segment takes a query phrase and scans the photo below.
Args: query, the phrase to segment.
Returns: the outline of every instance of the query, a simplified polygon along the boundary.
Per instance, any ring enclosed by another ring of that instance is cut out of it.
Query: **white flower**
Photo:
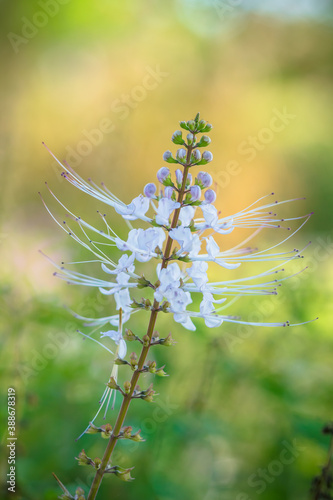
[[[190,257],[196,256],[199,252],[201,247],[201,242],[199,236],[196,234],[191,232],[190,228],[181,226],[171,230],[169,233],[170,237],[175,240],[179,243],[181,247],[178,254],[188,253]]]
[[[162,225],[168,226],[169,224],[169,219],[172,212],[176,209],[180,207],[180,204],[168,198],[160,198],[155,219],[157,224]]]
[[[185,206],[181,208],[180,212],[179,219],[181,222],[182,226],[186,226],[185,227],[190,225],[193,219],[195,212],[196,208],[191,206]]]
[[[127,350],[127,346],[125,341],[123,338],[121,331],[110,330],[106,332],[101,332],[101,336],[102,338],[107,337],[114,341],[116,345],[120,346],[119,347],[118,353],[118,357],[122,359],[126,356]]]
[[[167,268],[161,269],[161,263],[157,267],[157,273],[160,284],[156,290],[154,296],[155,299],[160,302],[163,298],[165,296],[165,292],[169,289],[176,287],[177,289],[180,285],[180,279],[182,275],[178,263],[170,263]]]
[[[129,220],[133,220],[140,219],[149,221],[150,219],[148,217],[144,217],[149,208],[149,203],[150,205],[149,199],[141,195],[137,196],[139,197],[134,198],[130,204],[126,206],[115,206],[115,211],[119,214],[125,219]]]
[[[155,251],[157,247],[162,248],[165,238],[165,234],[162,228],[153,228],[153,227],[145,230],[141,229],[134,229],[129,232],[127,242],[122,241],[118,237],[116,240],[116,244],[119,250],[126,251],[131,251],[134,255],[135,259],[141,262],[148,262],[152,257],[156,257],[157,255]]]
[[[201,289],[207,284],[208,280],[207,272],[208,268],[208,264],[207,262],[197,261],[198,262],[193,262],[191,267],[186,270],[187,273],[191,278],[194,284],[200,289]]]

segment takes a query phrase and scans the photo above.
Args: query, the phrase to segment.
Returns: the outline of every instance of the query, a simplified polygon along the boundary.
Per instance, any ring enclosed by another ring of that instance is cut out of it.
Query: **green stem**
[[[131,385],[129,393],[124,396],[113,431],[106,448],[100,467],[96,472],[87,500],[93,500],[95,499],[104,475],[105,470],[109,462],[117,442],[120,431],[123,426],[132,397],[140,376],[140,371],[144,366],[150,347],[150,343],[154,332],[156,321],[159,310],[159,303],[155,299],[154,302],[147,330],[147,335],[149,338],[149,344],[143,347],[139,359],[137,367],[131,378]],[[181,188],[179,192],[177,201],[180,203],[180,207],[175,210],[171,224],[171,228],[177,227],[180,212],[186,188],[186,182],[190,166],[190,160],[193,147],[188,145],[186,163],[184,166],[183,179]],[[173,239],[168,235],[162,261],[162,269],[167,267],[172,247]]]

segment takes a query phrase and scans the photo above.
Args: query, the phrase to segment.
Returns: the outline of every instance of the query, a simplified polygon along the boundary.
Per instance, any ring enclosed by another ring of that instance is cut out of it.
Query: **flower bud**
[[[125,381],[124,384],[124,390],[126,394],[129,394],[131,388],[131,384],[130,381]]]
[[[188,129],[193,132],[195,130],[196,126],[196,124],[194,120],[191,120],[187,122]]]
[[[172,195],[174,191],[172,187],[171,186],[167,186],[165,189],[164,193],[164,197],[170,199],[171,199]]]
[[[114,377],[112,376],[111,375],[109,382],[108,381],[107,386],[111,389],[118,389],[119,386],[118,385]]]
[[[84,449],[79,453],[79,454],[77,458],[76,458],[78,461],[78,465],[90,465],[93,463],[92,459],[87,456]]]
[[[204,151],[202,157],[206,162],[211,162],[213,160],[213,156],[211,152],[209,151]]]
[[[129,341],[133,341],[137,339],[136,335],[129,329],[126,329],[124,334],[123,336],[124,340]]]
[[[211,142],[211,140],[208,136],[204,135],[203,135],[200,140],[198,144],[197,143],[197,147],[204,147],[208,146]]]
[[[146,348],[150,343],[150,339],[148,335],[146,334],[142,337],[143,344]]]
[[[186,121],[181,121],[180,124],[181,128],[186,129],[184,130],[189,130],[188,126],[187,125]]]
[[[109,439],[111,435],[112,429],[111,425],[108,423],[109,424],[102,425],[101,428],[101,434],[102,438],[107,439]]]
[[[164,371],[163,367],[164,369],[164,366],[156,370],[155,374],[158,376],[163,377],[165,377],[170,376]]]
[[[171,346],[175,344],[175,342],[170,332],[166,338],[160,340],[160,344],[166,346]]]
[[[155,373],[156,369],[156,361],[148,361],[147,365],[148,369],[149,372],[151,373]]]
[[[144,195],[148,198],[155,198],[155,193],[157,188],[156,187],[154,183],[148,183],[144,188],[143,193],[144,191]]]
[[[197,178],[199,182],[203,188],[206,188],[211,186],[213,181],[211,175],[206,172],[201,171],[197,176]]]
[[[176,130],[172,136],[172,139],[171,139],[173,143],[181,145],[185,144],[184,140],[182,138],[182,132],[179,130]]]
[[[190,173],[188,173],[186,181],[186,187],[187,187],[192,184],[192,174]]]
[[[112,471],[120,480],[128,482],[134,480],[134,478],[132,478],[130,472],[133,468],[123,469],[118,466],[115,466]]]
[[[187,136],[187,141],[188,145],[192,145],[193,144],[195,139],[193,134],[191,133],[190,132]]]
[[[183,178],[183,174],[181,170],[180,169],[176,169],[175,173],[176,175],[176,180],[179,187],[182,183]]]
[[[214,190],[210,189],[208,189],[205,193],[204,195],[205,199],[206,202],[210,204],[214,203],[216,199],[216,194]]]
[[[170,174],[170,172],[169,168],[165,167],[161,167],[158,171],[157,174],[157,178],[159,182],[163,184],[166,180]]]
[[[201,195],[201,188],[197,185],[193,185],[195,186],[191,186],[190,191],[191,197],[191,201],[198,201],[200,199]]]
[[[201,160],[201,152],[197,149],[196,149],[192,152],[191,157],[191,162],[194,163],[195,163]]]
[[[183,148],[181,148],[177,150],[176,157],[179,162],[184,163],[186,160],[187,153],[185,149]]]
[[[127,426],[122,429],[123,435],[122,437],[126,439],[129,439],[131,436],[133,428],[131,426]]]
[[[141,430],[139,429],[136,433],[132,434],[130,438],[132,441],[139,442],[143,442],[146,440],[142,438],[140,434]]]
[[[213,127],[210,123],[207,123],[205,127],[205,128],[202,129],[201,132],[210,132]]]
[[[135,352],[132,352],[130,356],[130,365],[134,368],[136,367],[137,363],[137,356]]]
[[[200,120],[198,124],[198,128],[200,132],[201,131],[206,127],[207,122],[204,120]]]

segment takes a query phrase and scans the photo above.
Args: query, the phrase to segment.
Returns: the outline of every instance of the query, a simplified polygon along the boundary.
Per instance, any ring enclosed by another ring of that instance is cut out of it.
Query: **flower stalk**
[[[123,399],[113,431],[104,453],[100,467],[96,472],[95,476],[88,495],[87,500],[95,500],[97,494],[105,472],[119,438],[120,431],[124,424],[128,409],[132,400],[134,391],[138,383],[140,375],[142,371],[149,352],[159,310],[160,303],[155,299],[151,313],[146,334],[149,340],[148,345],[143,345],[137,366],[137,368],[133,374],[130,383],[130,388],[129,393],[124,395]],[[187,149],[186,162],[184,166],[182,185],[178,193],[177,202],[181,205],[174,213],[171,225],[171,229],[176,228],[186,188],[186,183],[189,170],[191,165],[190,161],[193,148],[190,144]],[[167,268],[172,248],[173,241],[169,234],[162,259],[162,269]]]

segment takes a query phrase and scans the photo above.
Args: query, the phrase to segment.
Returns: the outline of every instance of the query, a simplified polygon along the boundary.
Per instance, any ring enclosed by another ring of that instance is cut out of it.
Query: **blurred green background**
[[[57,262],[87,258],[50,219],[37,194],[39,190],[61,219],[64,211],[51,202],[44,180],[71,210],[98,225],[96,210],[106,208],[67,186],[41,142],[45,141],[57,156],[70,162],[82,176],[104,181],[117,196],[129,203],[162,165],[161,153],[172,146],[169,139],[181,120],[193,118],[197,111],[215,126],[211,134],[214,160],[209,169],[217,183],[219,209],[226,215],[239,210],[261,196],[274,190],[279,199],[305,197],[282,210],[287,217],[316,212],[284,250],[312,243],[306,252],[307,271],[285,284],[277,298],[240,299],[229,313],[266,321],[289,320],[296,323],[319,317],[317,322],[287,329],[243,327],[225,324],[219,329],[208,329],[197,321],[197,332],[185,331],[169,317],[158,320],[160,333],[171,331],[178,343],[174,348],[157,350],[156,357],[172,376],[155,382],[160,395],[155,405],[133,403],[127,421],[134,429],[141,428],[146,442],[136,446],[131,443],[119,443],[114,463],[134,467],[134,483],[124,483],[113,477],[105,478],[99,499],[214,500],[282,500],[307,498],[311,480],[325,460],[327,443],[319,431],[326,421],[332,419],[333,375],[332,365],[333,337],[331,328],[333,267],[332,211],[333,207],[332,79],[333,69],[332,3],[318,0],[293,2],[169,0],[80,2],[76,0],[0,1],[1,12],[1,241],[1,283],[2,461],[1,466],[2,498],[7,498],[5,480],[8,471],[6,443],[7,386],[17,389],[17,493],[8,498],[54,500],[60,492],[50,472],[54,471],[73,493],[78,484],[88,491],[88,469],[78,467],[74,459],[83,447],[90,457],[101,456],[105,442],[93,435],[74,441],[94,414],[110,369],[110,357],[90,341],[83,342],[74,331],[81,326],[63,306],[94,318],[113,309],[113,301],[81,287],[70,287],[52,276],[53,266],[37,252],[41,249]],[[282,237],[270,229],[255,242],[262,248]],[[140,312],[129,325],[139,333],[144,332],[147,316]],[[124,226],[110,208],[107,220],[123,235]],[[220,242],[226,249],[244,235],[240,232]],[[259,267],[243,265],[235,274],[255,274]],[[278,131],[272,125],[272,117],[283,114]],[[230,272],[213,269],[212,275],[230,276]],[[289,265],[291,275],[303,266]],[[121,380],[130,377],[123,368]]]

